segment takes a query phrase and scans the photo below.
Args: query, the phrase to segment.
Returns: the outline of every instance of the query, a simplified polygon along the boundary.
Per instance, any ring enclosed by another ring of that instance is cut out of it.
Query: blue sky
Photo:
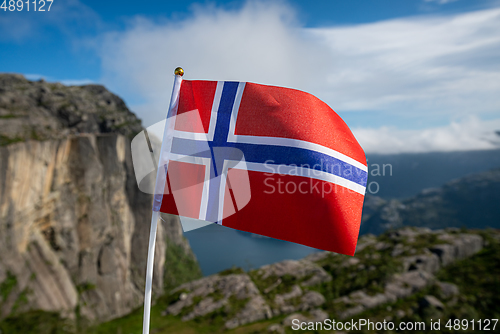
[[[225,1],[205,2],[183,1],[100,1],[54,0],[50,12],[0,11],[0,71],[21,73],[32,79],[43,77],[50,81],[61,81],[67,84],[101,83],[122,97],[148,126],[163,118],[172,83],[172,69],[179,65],[185,67],[187,79],[238,80],[286,86],[308,91],[324,100],[344,118],[367,151],[380,153],[489,148],[498,145],[492,131],[500,129],[500,32],[500,2],[496,0],[343,0],[317,1]]]
[[[100,81],[102,72],[100,58],[91,48],[85,46],[85,40],[96,38],[109,31],[124,31],[134,18],[140,16],[159,22],[170,20],[174,22],[190,18],[196,6],[215,6],[229,10],[238,10],[244,5],[244,1],[144,1],[139,5],[137,1],[110,0],[106,1],[75,1],[55,0],[51,8],[51,12],[12,12],[0,10],[1,45],[0,54],[2,61],[1,72],[11,72],[37,74],[60,80],[85,80]],[[300,1],[284,2],[297,11],[296,18],[303,27],[320,27],[338,25],[349,25],[374,22],[391,19],[419,15],[447,15],[492,7],[496,2],[480,0],[464,0],[447,2],[416,0],[333,0]],[[17,27],[22,20],[22,28]]]

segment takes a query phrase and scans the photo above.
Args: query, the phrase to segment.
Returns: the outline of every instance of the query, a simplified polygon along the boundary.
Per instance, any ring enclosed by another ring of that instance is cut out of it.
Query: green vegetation
[[[167,245],[165,263],[166,268],[164,276],[164,282],[165,292],[167,292],[183,283],[202,277],[202,272],[197,262],[191,254],[185,253],[184,249],[167,238]]]
[[[9,114],[5,115],[0,115],[0,119],[6,119],[15,118],[19,117],[19,116],[12,114]]]
[[[161,334],[165,333],[186,334],[199,334],[219,333],[223,332],[218,325],[214,325],[204,322],[191,321],[183,322],[179,316],[162,316],[161,314],[167,306],[164,298],[160,298],[152,308],[151,313],[151,333]],[[126,316],[88,329],[83,333],[77,334],[138,334],[142,333],[143,309],[139,308]],[[217,320],[212,318],[212,321]]]
[[[27,305],[29,301],[28,299],[28,295],[32,292],[29,288],[26,288],[22,290],[15,302],[12,309],[12,314],[16,314],[19,309]]]
[[[54,312],[32,311],[9,317],[0,322],[0,331],[1,333],[46,334],[66,334],[75,332],[71,322],[62,318],[59,314]]]
[[[24,141],[24,139],[20,137],[10,137],[0,134],[0,146],[4,146],[9,145],[15,143]]]
[[[122,129],[126,128],[130,128],[131,129],[136,128],[140,129],[142,122],[140,119],[136,119],[131,121],[126,121],[122,123],[113,125],[112,128],[113,131]],[[128,138],[132,139],[141,131],[132,131],[128,136]],[[126,112],[126,110],[121,110],[121,112]]]
[[[220,277],[221,276],[225,276],[233,274],[244,274],[245,272],[242,268],[234,266],[233,267],[222,271],[218,273]]]
[[[226,321],[234,317],[240,311],[245,307],[249,300],[248,298],[238,300],[236,296],[232,295],[229,299],[228,304],[232,306],[222,307],[202,317],[194,319],[193,322],[197,323],[202,325],[209,326],[215,330],[220,332],[223,328]]]
[[[4,302],[8,297],[12,291],[17,285],[17,279],[15,275],[14,275],[9,271],[5,280],[1,283],[0,284],[0,292],[1,300],[0,302]]]
[[[425,234],[418,234],[412,242],[407,242],[404,244],[411,246],[411,249],[414,249],[416,253],[421,253],[421,252],[424,248],[428,248],[438,244],[446,244],[449,242],[439,239],[438,235],[434,234],[427,233]]]
[[[283,277],[279,277],[275,275],[271,275],[263,279],[259,274],[258,270],[255,270],[248,273],[250,277],[260,291],[266,291],[264,297],[267,301],[272,303],[276,295],[290,292],[293,286],[299,282],[294,276],[288,275],[284,275]]]
[[[392,247],[388,243],[386,249],[376,250],[374,245],[368,246],[356,255],[355,259],[359,259],[361,263],[352,265],[344,265],[347,256],[342,256],[330,257],[330,261],[323,261],[322,265],[325,270],[330,273],[332,277],[331,281],[323,284],[318,291],[324,295],[327,300],[327,308],[335,312],[338,305],[332,301],[342,296],[361,289],[366,289],[368,294],[375,294],[383,290],[383,286],[388,278],[401,270],[402,266],[400,260],[391,255]]]
[[[30,139],[32,140],[41,141],[42,139],[42,138],[37,132],[35,129],[31,129],[30,135]]]
[[[90,282],[85,282],[76,286],[77,290],[77,291],[79,295],[87,291],[93,290],[96,288],[95,284],[89,283]]]

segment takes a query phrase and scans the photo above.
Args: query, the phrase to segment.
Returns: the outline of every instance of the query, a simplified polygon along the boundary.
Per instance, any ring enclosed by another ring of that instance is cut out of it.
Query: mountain
[[[142,129],[141,123],[118,96],[97,85],[67,87],[61,84],[27,80],[19,75],[0,73],[0,319],[30,311],[56,312],[64,317],[99,322],[125,315],[142,304],[151,212],[152,196],[139,191],[135,179],[130,149],[130,138]],[[202,275],[188,243],[184,238],[179,221],[172,217],[164,216],[158,230],[155,262],[154,291],[159,295],[165,289]]]
[[[436,229],[451,227],[486,228],[500,228],[500,168],[488,171],[467,176],[449,182],[441,187],[428,189],[421,192],[416,196],[405,200],[391,200],[384,204],[361,225],[360,234],[372,233],[377,235],[388,229],[394,229],[406,226],[426,227]]]
[[[438,152],[395,154],[389,155],[367,154],[367,161],[369,168],[368,188],[366,193],[388,199],[402,199],[414,196],[426,188],[436,188],[454,179],[500,167],[500,149],[494,150],[463,151],[455,152]]]
[[[48,83],[42,80],[36,82],[27,80],[22,75],[14,74],[0,74],[0,147],[12,143],[33,140],[41,141],[51,139],[65,139],[70,135],[85,134],[119,134],[130,138],[142,130],[141,122],[127,107],[121,98],[108,91],[105,87],[100,85],[66,86],[59,83]]]

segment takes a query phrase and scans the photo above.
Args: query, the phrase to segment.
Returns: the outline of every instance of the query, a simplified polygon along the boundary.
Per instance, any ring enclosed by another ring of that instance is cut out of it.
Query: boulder
[[[427,271],[428,272],[433,273],[437,272],[440,268],[440,262],[439,258],[436,254],[432,253],[428,253],[426,254],[422,254],[413,256],[405,257],[402,259],[404,271],[419,270]]]
[[[456,261],[470,256],[480,251],[483,247],[483,239],[481,236],[474,234],[460,234],[456,235],[450,234],[442,234],[439,239],[449,242],[448,244],[442,244],[436,245],[430,248],[430,251],[436,254],[439,258],[442,266],[446,266]]]
[[[341,267],[347,267],[354,266],[360,263],[360,259],[355,257],[350,257],[341,264]]]
[[[352,307],[338,313],[338,318],[341,319],[349,318],[354,316],[364,311],[365,309],[362,305],[359,305]]]
[[[349,297],[351,301],[361,305],[365,308],[372,308],[387,302],[388,300],[387,296],[383,294],[377,294],[373,296],[368,295],[363,291],[359,290],[350,294]]]
[[[274,301],[273,314],[276,316],[281,314],[285,314],[290,313],[297,311],[306,311],[315,308],[324,304],[326,300],[323,295],[318,292],[314,291],[304,291],[297,285],[292,287],[290,292],[284,294],[276,295]]]
[[[420,307],[425,308],[429,307],[433,307],[440,310],[443,310],[445,306],[444,305],[441,301],[434,296],[430,295],[427,295],[423,297],[419,302]]]
[[[336,256],[339,254],[326,251],[318,251],[320,252],[315,252],[310,254],[303,259],[309,261],[313,262],[317,262],[322,260],[330,256]]]
[[[301,298],[301,303],[299,304],[299,308],[302,312],[303,311],[309,310],[313,308],[318,307],[325,303],[326,300],[324,296],[318,292],[314,291],[307,291]]]
[[[415,270],[408,272],[394,275],[390,281],[385,286],[384,293],[379,293],[372,296],[368,295],[365,291],[361,290],[353,292],[348,296],[344,296],[335,300],[334,303],[343,303],[346,307],[346,309],[338,314],[339,318],[348,318],[360,313],[367,309],[370,309],[388,302],[394,302],[398,299],[407,297],[429,285],[435,281],[434,276],[430,273],[420,270]]]
[[[422,289],[435,281],[435,277],[431,273],[421,270],[415,270],[408,272],[394,275],[392,279],[385,287],[386,295],[390,296],[393,295],[394,297],[401,298],[408,296]]]
[[[457,285],[451,283],[443,282],[437,282],[437,286],[438,286],[443,297],[448,298],[459,295],[459,289]]]
[[[261,296],[255,296],[249,300],[246,304],[243,309],[238,312],[235,317],[229,320],[225,323],[225,327],[229,329],[234,328],[238,326],[253,322],[271,318],[272,317],[272,313],[269,307]]]
[[[331,276],[322,268],[313,262],[304,259],[299,261],[293,260],[287,260],[273,264],[264,266],[257,270],[256,274],[259,278],[264,280],[271,276],[281,277],[287,275],[292,276],[301,281],[301,285],[306,286],[310,286],[319,284],[332,280]],[[304,278],[308,277],[308,279]]]
[[[285,329],[279,324],[272,324],[267,328],[267,332],[270,333],[281,334],[285,334]]]
[[[206,277],[181,285],[170,293],[174,294],[182,291],[178,300],[167,307],[165,314],[181,315],[183,321],[186,321],[205,316],[215,311],[222,309],[227,316],[225,325],[228,329],[237,327],[244,324],[270,318],[272,315],[270,308],[267,304],[255,285],[247,274],[232,274],[224,276],[216,275]]]

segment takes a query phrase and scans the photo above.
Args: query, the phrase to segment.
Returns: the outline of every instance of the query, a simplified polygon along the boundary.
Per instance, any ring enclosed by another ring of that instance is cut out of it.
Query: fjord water
[[[215,224],[212,224],[205,227],[184,233],[188,240],[197,258],[204,275],[210,275],[232,267],[233,266],[240,267],[247,271],[264,265],[281,261],[287,259],[300,259],[317,250],[309,247],[285,241],[265,237],[261,237],[254,234],[239,231]]]

